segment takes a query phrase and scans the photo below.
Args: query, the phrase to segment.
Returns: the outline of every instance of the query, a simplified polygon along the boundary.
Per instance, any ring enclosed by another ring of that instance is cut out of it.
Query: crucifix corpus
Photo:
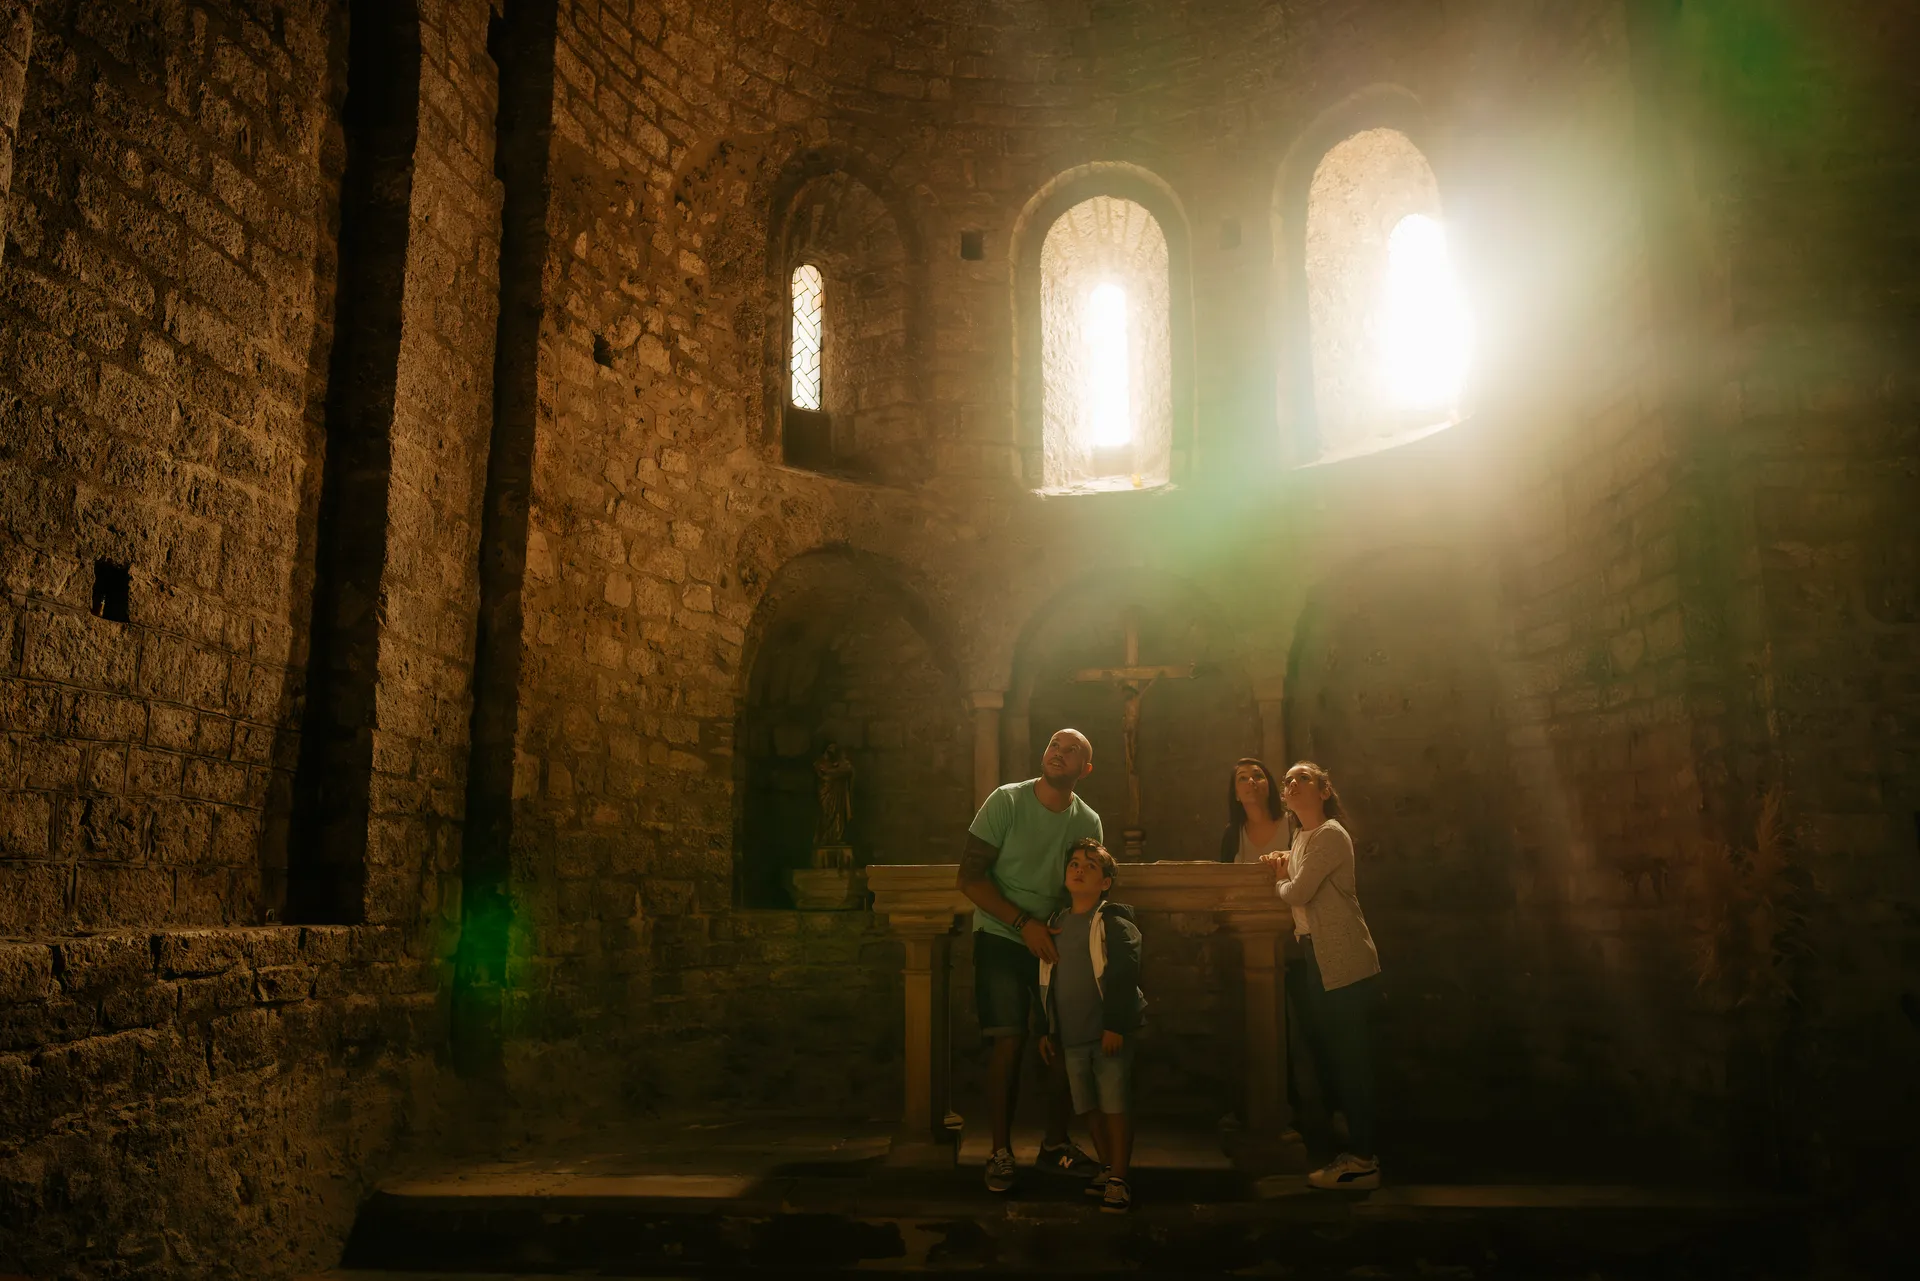
[[[1123,697],[1123,739],[1127,784],[1127,809],[1124,836],[1127,861],[1141,861],[1144,845],[1144,833],[1140,826],[1141,792],[1137,758],[1141,699],[1147,690],[1159,680],[1193,678],[1195,665],[1140,665],[1137,620],[1130,615],[1124,620],[1125,650],[1124,666],[1082,669],[1072,676],[1073,682],[1105,684],[1116,688]]]

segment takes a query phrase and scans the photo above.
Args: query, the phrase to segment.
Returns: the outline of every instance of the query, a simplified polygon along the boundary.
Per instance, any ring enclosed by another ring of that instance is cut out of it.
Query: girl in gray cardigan
[[[1375,1102],[1371,1021],[1381,965],[1357,898],[1352,839],[1339,820],[1341,805],[1326,770],[1310,762],[1299,762],[1288,770],[1282,786],[1282,799],[1301,825],[1287,853],[1264,856],[1275,873],[1277,895],[1289,905],[1304,955],[1303,963],[1289,966],[1286,978],[1289,998],[1295,1002],[1321,1080],[1330,1086],[1347,1118],[1350,1150],[1308,1176],[1316,1188],[1365,1190],[1379,1187],[1380,1174],[1375,1143]]]

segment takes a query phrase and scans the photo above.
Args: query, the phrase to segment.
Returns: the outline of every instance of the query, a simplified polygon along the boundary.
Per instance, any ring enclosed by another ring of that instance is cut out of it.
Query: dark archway
[[[1463,1163],[1495,1162],[1524,1138],[1537,1089],[1538,1010],[1529,999],[1529,976],[1542,968],[1534,933],[1521,922],[1511,826],[1512,788],[1493,639],[1473,572],[1448,558],[1415,553],[1346,567],[1311,591],[1290,658],[1286,720],[1290,754],[1326,765],[1339,788],[1356,848],[1358,892],[1381,956],[1386,1000],[1379,1025],[1382,1104],[1414,1159],[1449,1150]]]
[[[830,740],[849,750],[856,768],[851,838],[858,864],[951,861],[970,815],[972,731],[950,645],[923,603],[889,562],[846,550],[807,552],[782,566],[757,610],[750,639],[752,656],[737,738],[736,900],[745,907],[789,907],[785,873],[808,862],[816,813],[813,762]]]
[[[1138,654],[1143,663],[1194,664],[1194,677],[1157,683],[1142,699],[1138,767],[1143,783],[1141,816],[1147,861],[1215,859],[1223,825],[1226,781],[1235,758],[1258,749],[1261,728],[1236,641],[1203,593],[1181,580],[1140,570],[1091,580],[1058,594],[1028,623],[1017,648],[1005,723],[1005,776],[1027,778],[1052,731],[1069,724],[1084,731],[1095,745],[1095,772],[1083,783],[1083,795],[1102,816],[1109,849],[1122,858],[1127,794],[1120,695],[1112,686],[1074,681],[1080,669],[1120,665],[1125,655],[1125,618],[1136,622]],[[1214,1119],[1236,1108],[1242,1008],[1240,949],[1211,916],[1152,913],[1144,921],[1143,985],[1152,1003],[1153,1036],[1142,1043],[1138,1068],[1140,1106],[1148,1113]],[[1126,902],[1126,871],[1123,865],[1115,898]]]

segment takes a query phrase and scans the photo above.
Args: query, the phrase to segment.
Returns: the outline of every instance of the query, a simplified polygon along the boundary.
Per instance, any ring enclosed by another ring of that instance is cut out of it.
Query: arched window
[[[1319,458],[1346,456],[1393,444],[1454,421],[1459,416],[1472,353],[1472,322],[1451,263],[1436,179],[1425,157],[1406,134],[1388,127],[1355,132],[1327,151],[1313,171],[1305,208],[1304,271],[1310,332],[1312,404]]]
[[[881,196],[881,178],[851,156],[811,154],[795,159],[773,196],[768,263],[770,287],[765,380],[770,436],[779,441],[782,460],[793,466],[882,481],[905,482],[924,477],[929,467],[917,374],[925,290],[919,283],[923,256],[897,202]]]
[[[1186,217],[1177,195],[1154,174],[1128,162],[1097,161],[1061,173],[1034,194],[1017,219],[1010,248],[1014,283],[1015,440],[1019,471],[1029,486],[1041,492],[1073,493],[1150,488],[1185,481],[1194,460],[1191,253]]]
[[[1047,229],[1039,259],[1043,464],[1043,485],[1049,489],[1141,488],[1169,482],[1173,428],[1173,388],[1169,246],[1159,221],[1141,203],[1101,194],[1070,206]]]
[[[812,264],[802,264],[793,271],[790,284],[790,373],[789,402],[799,409],[818,412],[822,407],[822,363],[824,328],[824,281],[819,268]]]

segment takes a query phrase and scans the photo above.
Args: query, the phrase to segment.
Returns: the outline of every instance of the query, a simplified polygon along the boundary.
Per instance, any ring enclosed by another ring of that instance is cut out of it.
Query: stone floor
[[[1255,1177],[1235,1169],[1216,1134],[1196,1127],[1145,1123],[1136,1150],[1134,1214],[1104,1216],[1076,1181],[1030,1170],[1039,1135],[1017,1136],[1024,1180],[1014,1196],[994,1197],[981,1186],[984,1138],[969,1133],[953,1169],[893,1169],[886,1127],[760,1118],[721,1118],[628,1128],[549,1143],[484,1160],[430,1162],[387,1184],[364,1207],[335,1281],[492,1275],[651,1276],[807,1272],[992,1270],[1007,1273],[1464,1277],[1795,1276],[1807,1256],[1806,1228],[1796,1208],[1699,1188],[1557,1183],[1393,1184],[1373,1194],[1317,1194],[1298,1176]]]

